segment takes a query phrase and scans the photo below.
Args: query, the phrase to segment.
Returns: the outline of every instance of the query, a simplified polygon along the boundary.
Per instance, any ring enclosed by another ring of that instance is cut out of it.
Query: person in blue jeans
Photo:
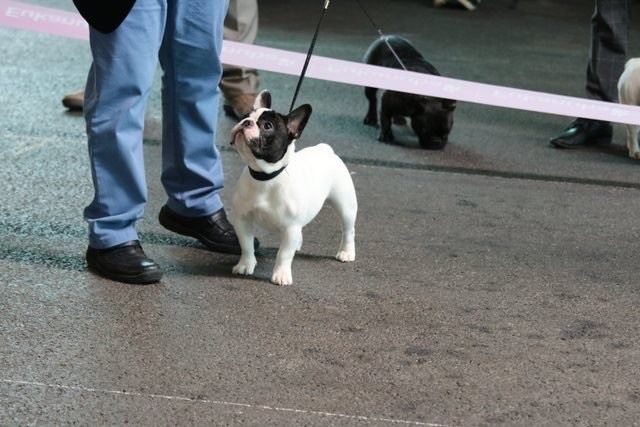
[[[238,121],[251,111],[254,102],[257,94],[260,80],[258,71],[253,68],[242,67],[231,64],[223,64],[223,72],[219,87],[224,98],[223,108],[226,115]],[[259,16],[257,0],[229,0],[228,8],[224,24],[224,39],[236,42],[253,44],[257,36]],[[84,88],[67,94],[62,99],[62,104],[70,111],[82,111],[84,100]]]
[[[224,182],[221,158],[215,144],[220,92],[218,86],[222,73],[220,58],[223,36],[223,24],[228,4],[228,0],[115,0],[111,2],[97,2],[93,0],[73,0],[80,12],[90,24],[90,39],[92,62],[85,90],[84,110],[92,175],[95,193],[94,200],[84,209],[84,216],[89,225],[89,246],[85,255],[89,269],[112,280],[138,284],[154,283],[162,278],[162,269],[146,255],[138,239],[135,224],[143,215],[147,197],[143,156],[143,137],[144,113],[158,59],[162,69],[162,183],[169,198],[159,214],[160,224],[173,232],[197,238],[211,250],[240,254],[240,247],[233,228],[227,219],[220,195]]]

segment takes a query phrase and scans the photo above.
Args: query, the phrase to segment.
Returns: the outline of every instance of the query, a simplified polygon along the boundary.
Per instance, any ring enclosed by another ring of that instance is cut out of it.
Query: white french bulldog
[[[625,65],[625,69],[618,82],[619,99],[620,103],[629,105],[640,106],[640,58],[634,58],[627,61]],[[628,150],[629,157],[640,160],[639,136],[640,126],[627,124],[626,126],[627,134],[627,138],[626,143]]]
[[[247,166],[242,172],[233,196],[234,225],[242,250],[241,258],[233,270],[234,274],[252,275],[257,263],[254,253],[254,227],[258,225],[280,233],[281,240],[271,280],[276,285],[292,285],[291,264],[296,251],[300,249],[302,242],[302,228],[316,216],[327,200],[336,210],[341,220],[342,240],[336,258],[343,262],[355,261],[355,223],[357,211],[357,202],[355,190],[350,174],[345,165],[328,144],[321,144],[295,152],[295,142],[300,136],[313,110],[309,104],[302,105],[285,116],[271,109],[271,94],[264,89],[256,98],[253,111],[231,130],[231,142]]]

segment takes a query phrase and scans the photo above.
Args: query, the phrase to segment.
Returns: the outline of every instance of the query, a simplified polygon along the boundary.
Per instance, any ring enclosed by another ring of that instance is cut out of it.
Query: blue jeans
[[[118,29],[106,35],[90,29],[90,41],[93,60],[86,86],[84,107],[90,160],[95,193],[93,201],[85,208],[84,215],[89,225],[89,244],[98,250],[138,238],[134,223],[143,216],[147,196],[143,152],[143,137],[145,108],[159,58],[162,71],[162,182],[168,197],[167,205],[174,211],[184,216],[195,217],[209,215],[223,207],[219,195],[224,182],[220,155],[215,145],[215,139],[219,100],[218,86],[222,72],[220,57],[223,35],[223,23],[229,0],[137,0],[131,12]]]

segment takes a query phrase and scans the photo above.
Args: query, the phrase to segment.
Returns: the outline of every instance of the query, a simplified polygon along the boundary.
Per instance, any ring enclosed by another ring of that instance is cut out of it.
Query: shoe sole
[[[83,104],[80,104],[74,101],[70,101],[64,100],[62,102],[63,106],[69,110],[70,111],[79,112],[83,111]]]
[[[458,0],[459,5],[460,4],[468,10],[472,11],[476,9],[476,7],[474,4],[467,0]]]
[[[472,11],[476,9],[476,7],[471,1],[467,0],[457,0],[457,3],[464,7],[465,8],[470,11]],[[448,2],[448,0],[434,0],[434,7],[442,7],[447,6]],[[477,2],[480,3],[480,1]]]
[[[232,246],[218,243],[210,240],[197,233],[193,232],[190,228],[184,226],[176,222],[169,218],[161,211],[159,218],[159,222],[165,229],[181,235],[194,238],[201,242],[207,249],[218,252],[237,255],[241,255],[241,248],[238,246]]]
[[[160,281],[163,275],[163,271],[159,269],[157,270],[147,271],[143,273],[135,275],[125,275],[112,273],[101,269],[99,267],[88,265],[88,270],[100,276],[112,280],[129,284],[144,285],[154,284]]]
[[[565,144],[558,140],[551,140],[549,141],[551,145],[557,148],[566,149],[576,149],[589,147],[596,146],[602,146],[611,144],[611,138],[599,138],[594,141],[587,144],[579,145]]]

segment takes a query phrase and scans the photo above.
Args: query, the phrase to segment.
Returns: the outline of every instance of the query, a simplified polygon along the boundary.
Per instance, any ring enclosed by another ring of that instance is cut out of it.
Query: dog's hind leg
[[[640,104],[638,101],[638,94],[640,90],[640,85],[638,81],[640,78],[640,71],[635,64],[638,59],[632,59],[625,64],[625,69],[618,82],[618,93],[620,104],[636,106]],[[627,124],[626,129],[627,138],[626,143],[629,157],[640,160],[640,150],[638,144],[638,134],[640,130],[640,126]]]
[[[339,181],[340,184],[334,188],[329,196],[328,201],[336,210],[340,218],[342,233],[340,248],[335,258],[343,262],[350,262],[355,260],[355,225],[357,213],[357,199],[353,182],[347,168],[343,164],[343,171],[341,171],[344,175]]]
[[[377,127],[378,123],[377,116],[377,88],[365,87],[365,95],[369,103],[367,113],[364,119],[364,124],[367,125]]]
[[[640,161],[640,149],[638,140],[640,131],[640,126],[628,125],[626,126],[627,134],[627,145],[628,153],[629,157]]]
[[[351,212],[345,210],[340,214],[342,230],[342,235],[341,244],[338,252],[336,255],[336,259],[342,262],[350,262],[355,261],[355,220],[356,218],[355,211]]]

